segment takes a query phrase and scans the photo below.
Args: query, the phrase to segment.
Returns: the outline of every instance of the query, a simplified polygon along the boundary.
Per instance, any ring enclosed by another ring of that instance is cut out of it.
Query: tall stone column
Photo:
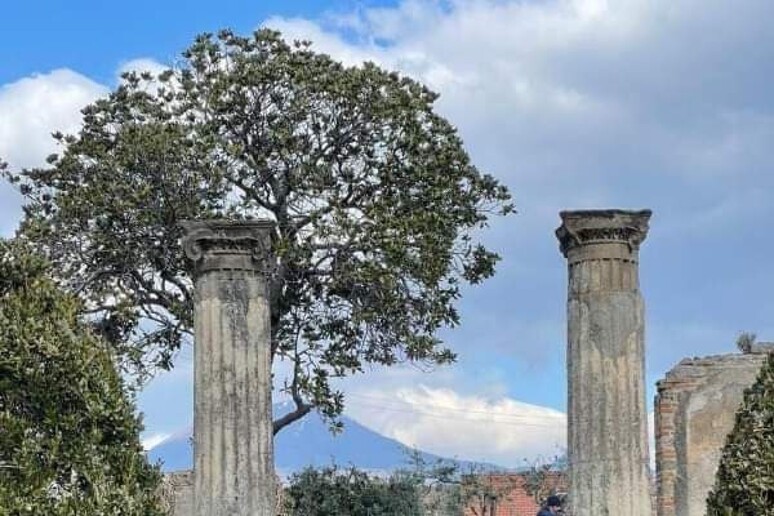
[[[267,221],[234,222],[214,220],[184,223],[183,248],[195,266],[194,337],[194,516],[274,516],[275,486],[271,398],[270,318],[266,276],[271,261],[269,256],[271,223]]]
[[[568,457],[570,469],[571,515],[578,516],[651,516],[648,469],[649,465],[644,377],[644,303],[639,289],[638,268],[638,248],[647,235],[650,211],[591,210],[587,211],[568,211],[560,213],[563,223],[556,231],[561,251],[567,259],[569,272],[567,312],[568,320]]]

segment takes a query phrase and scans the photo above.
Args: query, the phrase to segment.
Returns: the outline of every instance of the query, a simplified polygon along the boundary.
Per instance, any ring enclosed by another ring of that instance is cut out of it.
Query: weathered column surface
[[[272,225],[267,221],[234,222],[216,220],[185,223],[184,250],[195,265],[194,338],[194,516],[274,516],[275,485],[273,451],[271,397],[270,325],[266,275],[270,261],[269,244]]]
[[[651,516],[651,504],[649,492],[648,451],[644,378],[644,304],[639,290],[638,269],[638,247],[647,234],[650,211],[590,210],[561,212],[562,224],[556,231],[561,250],[568,261],[569,280],[568,285],[568,456],[570,467],[570,496],[572,516]]]

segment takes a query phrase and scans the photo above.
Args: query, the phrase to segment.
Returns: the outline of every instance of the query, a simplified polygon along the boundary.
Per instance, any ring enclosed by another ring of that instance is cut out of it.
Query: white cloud
[[[173,434],[163,433],[149,433],[141,439],[141,445],[145,451],[149,451],[170,437]]]
[[[477,395],[462,395],[452,389],[434,388],[415,384],[414,386],[397,388],[389,391],[384,389],[359,391],[348,396],[348,415],[381,434],[394,438],[404,444],[444,456],[491,462],[510,467],[524,466],[526,460],[547,459],[563,451],[566,441],[566,416],[561,412],[545,407],[525,403],[505,397],[490,398]]]
[[[37,74],[0,87],[0,155],[14,167],[33,167],[43,165],[46,157],[57,149],[51,136],[51,132],[60,131],[66,134],[76,132],[81,124],[81,109],[99,97],[107,93],[107,88],[69,69],[58,69],[45,74]]]
[[[316,47],[350,63],[367,58],[417,77],[442,93],[438,108],[458,125],[477,163],[552,208],[576,205],[577,199],[589,198],[591,203],[628,203],[639,198],[651,205],[661,202],[660,188],[668,179],[701,187],[717,196],[727,194],[709,182],[719,173],[732,171],[749,161],[772,163],[765,137],[774,129],[774,120],[759,110],[769,108],[765,87],[770,60],[757,47],[772,47],[772,37],[756,42],[749,34],[766,34],[765,21],[773,10],[769,2],[753,1],[741,9],[725,2],[618,0],[553,0],[542,2],[479,0],[424,2],[405,0],[396,8],[367,9],[317,21],[273,18],[266,22],[294,38],[306,37],[318,43]],[[646,190],[631,188],[632,177],[652,182]],[[526,195],[521,207],[537,209]],[[731,79],[741,67],[750,74]],[[761,178],[762,174],[747,170],[746,175]],[[543,202],[547,195],[557,198],[554,202]]]
[[[105,87],[73,71],[66,69],[58,69],[45,74],[37,74],[0,87],[0,158],[15,168],[44,166],[46,156],[58,150],[51,135],[56,130],[67,134],[77,132],[81,119],[80,110],[107,91]],[[1,182],[0,187],[0,236],[9,236],[13,231],[21,215],[22,198],[7,183]]]
[[[333,56],[338,60],[349,66],[360,64],[365,61],[380,62],[379,51],[371,45],[364,47],[353,47],[337,34],[326,31],[315,22],[301,18],[292,18],[270,17],[262,25],[282,32],[283,38],[288,41],[299,40],[312,40],[316,51],[326,53]]]

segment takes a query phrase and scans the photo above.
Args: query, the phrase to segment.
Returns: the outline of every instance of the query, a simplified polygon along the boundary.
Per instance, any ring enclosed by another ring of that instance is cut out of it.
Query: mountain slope
[[[280,432],[275,439],[275,463],[278,472],[283,476],[302,469],[306,466],[322,466],[334,463],[344,466],[353,465],[366,470],[390,470],[407,466],[406,447],[397,441],[378,434],[346,416],[342,418],[344,425],[344,431],[336,435],[331,434],[328,427],[317,413],[311,413],[306,417]],[[151,462],[162,461],[163,471],[174,471],[192,468],[192,429],[188,428],[183,432],[169,437],[152,448],[148,453]],[[431,462],[438,460],[438,456],[422,452],[422,459]],[[275,413],[282,413],[282,407],[275,405]]]

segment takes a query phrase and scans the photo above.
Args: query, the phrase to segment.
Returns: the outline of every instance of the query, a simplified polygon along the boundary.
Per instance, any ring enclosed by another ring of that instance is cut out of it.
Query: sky
[[[641,285],[646,304],[646,376],[649,412],[657,380],[683,357],[731,352],[740,331],[756,332],[761,340],[774,339],[774,274],[768,260],[774,251],[766,220],[773,220],[774,114],[774,32],[770,28],[774,5],[770,0],[723,1],[719,0],[441,0],[205,2],[197,0],[116,2],[39,0],[6,5],[0,23],[0,157],[15,167],[38,166],[54,148],[48,134],[55,130],[78,131],[79,109],[116,86],[120,70],[169,66],[197,33],[229,27],[244,33],[265,25],[282,31],[287,38],[312,39],[316,49],[352,65],[369,60],[419,79],[441,94],[436,109],[458,128],[475,165],[509,185],[519,213],[493,222],[483,239],[503,256],[496,277],[464,292],[461,327],[442,334],[460,357],[456,365],[428,372],[410,366],[372,372],[340,383],[348,396],[347,414],[376,431],[434,453],[513,466],[558,453],[564,445],[566,398],[565,328],[566,266],[554,236],[559,210],[585,208],[653,209],[650,233],[641,250]],[[153,381],[139,397],[149,443],[188,426],[192,418],[192,353],[186,348],[177,359],[177,368]],[[19,196],[6,184],[0,185],[0,234],[10,236],[21,214]]]

